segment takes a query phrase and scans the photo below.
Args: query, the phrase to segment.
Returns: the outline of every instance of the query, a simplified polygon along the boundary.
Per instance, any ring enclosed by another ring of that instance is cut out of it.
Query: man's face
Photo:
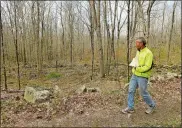
[[[136,40],[136,46],[137,50],[140,50],[142,48],[143,44],[140,40]]]

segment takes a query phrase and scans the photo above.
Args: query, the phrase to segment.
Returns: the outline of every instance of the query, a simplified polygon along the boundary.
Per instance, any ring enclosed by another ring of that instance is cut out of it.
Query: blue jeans
[[[128,96],[128,108],[130,109],[134,109],[134,96],[137,88],[138,88],[139,86],[140,94],[143,98],[143,99],[146,103],[147,104],[152,107],[156,106],[155,105],[155,103],[152,99],[147,90],[148,82],[148,78],[141,77],[134,75],[132,75],[129,85]]]

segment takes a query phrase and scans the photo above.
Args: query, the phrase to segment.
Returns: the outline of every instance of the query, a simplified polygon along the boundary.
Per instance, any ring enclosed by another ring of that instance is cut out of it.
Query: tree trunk
[[[37,31],[36,35],[37,45],[37,72],[39,77],[41,74],[42,68],[41,70],[41,66],[40,63],[41,65],[40,60],[40,52],[41,54],[40,49],[40,4],[37,0]]]
[[[156,0],[151,0],[153,1],[149,1],[149,3],[147,11],[147,23],[148,21],[147,26],[147,39],[146,39],[149,46],[150,42],[149,44],[150,36],[150,16],[152,7],[155,1]]]
[[[106,64],[107,68],[107,77],[109,74],[110,70],[111,56],[111,38],[109,29],[109,25],[107,19],[107,4],[105,0],[104,3],[104,21],[106,29],[107,35],[107,60]]]
[[[170,49],[172,36],[173,27],[174,23],[174,19],[175,9],[177,5],[177,1],[175,1],[173,5],[173,9],[172,18],[171,26],[169,39],[168,46],[168,51],[167,58],[167,62],[169,65],[170,58],[169,54],[170,56]]]
[[[135,5],[133,1],[132,4],[132,11],[131,9],[132,13],[132,16],[134,12],[134,7],[135,9],[135,11],[134,20],[131,21],[130,19],[131,23],[132,22],[130,26],[130,42],[129,47],[130,51],[129,60],[131,60],[132,50],[132,45],[134,40],[133,40],[135,36],[136,30],[137,20],[138,12],[138,8],[136,7],[136,3]],[[132,17],[133,20],[133,16]]]
[[[70,62],[71,68],[73,65],[73,30],[74,32],[73,23],[74,19],[73,10],[73,5],[71,1],[68,3],[68,18],[69,32],[69,38],[70,52]]]
[[[100,1],[98,1],[97,12],[96,11],[95,5],[95,1],[92,1],[91,4],[93,6],[94,16],[96,27],[97,40],[99,47],[99,54],[100,68],[100,75],[101,77],[105,77],[104,68],[104,60],[103,55],[102,40],[101,32],[100,19]]]
[[[1,0],[0,3],[0,85],[1,89],[0,90],[2,89],[1,78],[2,74],[1,76],[1,50],[2,48],[2,53],[3,65],[2,65],[4,72],[4,79],[5,83],[4,81],[5,90],[7,91],[8,90],[7,83],[6,68],[6,64],[4,50],[3,35],[3,31],[2,20],[1,13],[2,15],[1,8]]]
[[[97,22],[97,38],[98,36],[97,40],[98,38],[99,47],[100,61],[100,73],[101,77],[104,77],[105,76],[104,71],[104,62],[103,55],[102,40],[101,30],[100,19],[100,0],[98,3],[97,11],[98,9]]]
[[[62,3],[61,1],[61,6],[60,13],[61,19],[62,33],[62,49],[61,47],[62,53],[62,57],[64,58],[60,58],[64,60],[64,64],[66,64],[66,58],[65,45],[65,35],[64,28],[65,30],[63,22],[63,14],[62,13],[63,9],[62,11],[63,5],[62,7]]]
[[[22,36],[23,50],[23,62],[24,66],[25,66],[27,62],[26,53],[26,41],[27,43],[26,35],[27,31],[26,33],[25,21],[24,17],[25,18],[24,16],[23,9],[22,7],[21,14],[21,18],[23,23],[22,24]],[[26,11],[26,8],[25,9]],[[25,13],[26,13],[26,12],[25,11]]]
[[[2,40],[2,26],[1,13],[1,0],[0,2],[0,88],[1,86],[1,75],[2,77],[1,72],[1,67],[2,63],[1,62],[1,58],[2,52],[1,54],[2,49],[1,51],[2,47],[1,48]],[[1,92],[1,88],[0,90]]]
[[[43,60],[44,60],[43,56],[43,52],[44,44],[43,44],[45,40],[44,33],[45,30],[44,25],[44,21],[45,23],[44,19],[44,15],[45,11],[44,12],[45,6],[45,2],[44,4],[44,8],[42,10],[42,14],[41,27],[41,42],[40,46],[41,44],[40,53],[40,65],[42,70]]]
[[[164,42],[163,35],[164,31],[163,33],[164,29],[164,25],[165,13],[166,6],[166,2],[164,2],[163,16],[162,25],[161,38],[161,44],[165,43]],[[159,47],[159,55],[158,56],[159,60],[159,64],[160,64],[160,60],[161,52],[161,47]]]
[[[144,14],[142,4],[140,0],[137,0],[139,8],[137,9],[139,9],[139,13],[140,17],[142,20],[143,36],[145,37],[146,39],[147,34],[146,25],[144,17]],[[144,2],[144,1],[143,0],[143,2]]]
[[[56,72],[59,70],[57,69],[58,67],[58,41],[57,28],[57,11],[58,11],[56,6],[56,11],[55,24],[55,28],[56,34],[55,32],[56,36]]]
[[[128,2],[128,8],[127,13],[128,17],[127,30],[127,58],[128,72],[128,83],[129,81],[129,46],[130,40],[129,42],[130,36],[130,32],[129,34],[130,26],[130,0]]]
[[[112,24],[113,24],[112,27],[112,31],[111,42],[112,54],[114,61],[116,67],[115,55],[115,51],[114,42],[115,28],[116,17],[116,13],[118,5],[118,1],[116,0],[115,3],[114,16],[114,20]]]
[[[14,18],[15,22],[15,39],[14,40],[16,52],[16,58],[18,69],[18,74],[17,72],[18,79],[19,91],[21,89],[20,82],[20,77],[19,64],[19,58],[18,51],[18,47],[17,34],[18,34],[17,31],[18,31],[17,28],[17,17],[16,19],[17,11],[17,6],[15,4],[15,0],[14,2],[14,8],[15,18],[14,16],[15,20]]]
[[[91,80],[93,79],[94,65],[94,53],[95,55],[94,50],[94,17],[93,4],[90,0],[89,2],[90,10],[90,39],[92,54],[92,67]]]

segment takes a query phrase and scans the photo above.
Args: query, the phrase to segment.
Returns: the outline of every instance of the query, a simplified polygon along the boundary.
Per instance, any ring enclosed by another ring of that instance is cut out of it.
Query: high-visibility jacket
[[[148,78],[151,76],[151,71],[153,60],[153,55],[151,51],[146,47],[144,48],[139,51],[137,51],[136,56],[138,58],[138,62],[139,66],[135,68],[135,67],[132,68],[132,72],[134,75],[143,77]]]

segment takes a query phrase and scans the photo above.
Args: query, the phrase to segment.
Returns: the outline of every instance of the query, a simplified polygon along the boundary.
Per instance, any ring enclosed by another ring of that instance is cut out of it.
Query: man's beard
[[[137,48],[137,49],[139,52],[141,48]]]

